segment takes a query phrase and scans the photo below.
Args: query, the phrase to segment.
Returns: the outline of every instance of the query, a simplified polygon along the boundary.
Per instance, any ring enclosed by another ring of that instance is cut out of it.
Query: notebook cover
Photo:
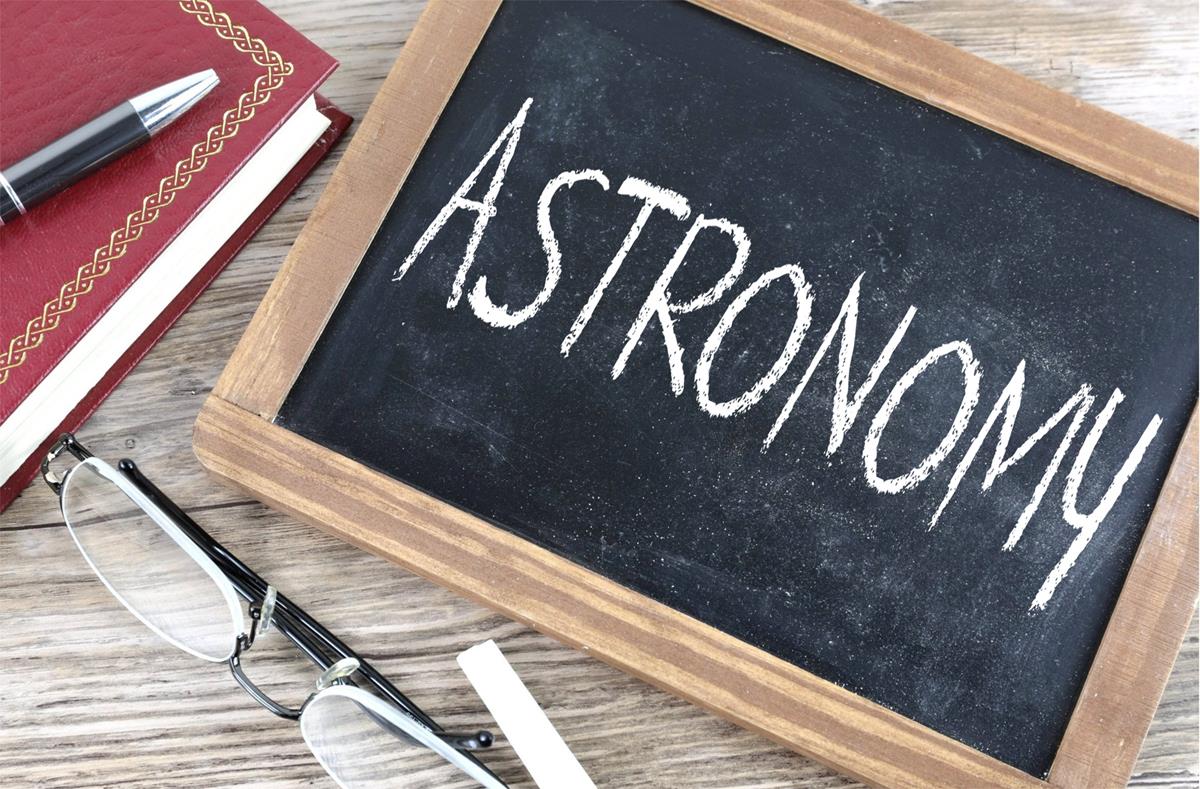
[[[152,141],[0,229],[0,422],[4,421],[191,219],[334,69],[337,62],[258,3],[185,0],[176,3],[108,2],[31,2],[5,0],[0,13],[0,166],[14,161],[132,95],[203,68],[215,68],[222,82],[206,98]],[[69,427],[81,422],[232,256],[329,147],[318,143],[258,210],[63,423]],[[30,478],[32,465],[28,462],[0,487],[1,510]],[[349,120],[326,104],[325,112],[346,119],[333,123],[336,138]]]
[[[0,513],[4,510],[37,475],[41,459],[53,443],[63,432],[76,431],[196,299],[228,263],[326,155],[349,126],[352,119],[318,94],[317,107],[331,122],[329,127],[303,157],[194,278],[163,311],[90,392],[9,479],[0,486]]]

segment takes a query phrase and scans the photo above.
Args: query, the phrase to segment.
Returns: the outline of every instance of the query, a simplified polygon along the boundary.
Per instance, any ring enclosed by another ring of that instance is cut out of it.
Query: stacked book
[[[214,68],[221,83],[200,103],[147,144],[0,228],[0,510],[7,506],[34,476],[43,451],[58,434],[81,424],[316,165],[351,121],[315,91],[336,67],[336,61],[259,4],[185,0],[175,3],[113,2],[36,3],[7,0],[0,7],[0,167],[12,163],[131,96],[195,72]]]

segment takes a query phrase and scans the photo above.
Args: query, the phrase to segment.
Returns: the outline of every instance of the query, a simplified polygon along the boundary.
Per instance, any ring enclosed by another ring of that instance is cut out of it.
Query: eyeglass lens
[[[478,787],[479,783],[456,769],[443,757],[432,750],[397,734],[380,717],[352,698],[324,692],[308,702],[301,718],[302,734],[310,749],[329,774],[345,789],[383,789],[387,787],[403,787],[407,789],[440,789],[444,787]]]
[[[222,661],[231,655],[241,628],[239,609],[235,620],[231,604],[232,590],[225,590],[190,554],[109,476],[117,473],[101,462],[91,458],[71,469],[62,491],[63,510],[67,526],[88,563],[118,599],[145,624],[175,646],[207,660]]]

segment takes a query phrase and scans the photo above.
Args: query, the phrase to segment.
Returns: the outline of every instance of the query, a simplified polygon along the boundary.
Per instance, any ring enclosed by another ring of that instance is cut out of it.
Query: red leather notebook
[[[129,97],[179,77],[212,67],[221,81],[208,96],[150,142],[0,229],[0,510],[7,506],[34,476],[42,453],[60,432],[77,428],[170,326],[333,145],[351,120],[314,92],[337,65],[332,58],[263,7],[253,2],[26,2],[5,0],[0,10],[0,166],[9,164]]]

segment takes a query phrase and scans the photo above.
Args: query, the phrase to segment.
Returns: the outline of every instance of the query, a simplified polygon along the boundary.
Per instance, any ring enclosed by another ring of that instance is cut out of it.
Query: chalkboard
[[[275,425],[369,467],[1039,779],[1047,776],[1197,397],[1196,217],[699,7],[679,3],[506,3],[499,8],[275,417]]]

